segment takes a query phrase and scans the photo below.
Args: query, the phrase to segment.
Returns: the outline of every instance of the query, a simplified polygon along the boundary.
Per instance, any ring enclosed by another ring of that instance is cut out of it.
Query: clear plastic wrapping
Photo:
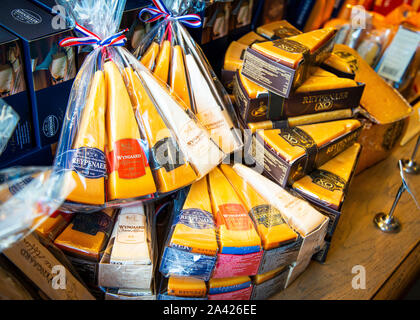
[[[74,82],[70,95],[66,115],[53,169],[64,174],[66,181],[75,181],[76,187],[67,198],[63,209],[70,211],[94,211],[107,207],[122,207],[156,198],[190,184],[210,171],[222,161],[225,156],[193,113],[184,105],[180,99],[171,94],[169,87],[158,80],[130,53],[121,46],[124,42],[122,32],[117,33],[125,0],[95,1],[58,0],[70,14],[83,37],[62,40],[61,45],[78,45],[94,44],[94,49],[86,58]]]
[[[238,151],[243,145],[236,116],[229,97],[225,90],[217,78],[201,49],[188,32],[183,23],[193,27],[199,25],[199,21],[185,22],[194,12],[199,12],[198,7],[204,4],[204,1],[154,1],[158,9],[162,11],[165,18],[156,25],[144,38],[134,53],[145,66],[153,72],[154,76],[170,86],[171,93],[184,103],[195,115],[209,132],[212,139],[227,154]]]
[[[4,100],[0,98],[0,156],[6,148],[7,144],[13,133],[16,127],[19,120],[19,116],[10,105],[7,104]]]

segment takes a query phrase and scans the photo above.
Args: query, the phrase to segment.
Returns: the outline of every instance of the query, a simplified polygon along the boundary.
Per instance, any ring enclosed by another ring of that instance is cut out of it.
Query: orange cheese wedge
[[[249,46],[256,42],[262,42],[267,40],[263,37],[252,31],[242,36],[239,40],[238,38],[237,42],[247,46]]]
[[[355,144],[332,159],[313,172],[294,183],[292,187],[311,198],[318,200],[338,210],[344,199],[344,195],[349,183],[351,173],[354,171],[355,164],[361,148],[360,144],[356,143]]]
[[[353,119],[346,120],[332,121],[330,122],[298,126],[297,127],[309,135],[314,141],[317,146],[320,147],[332,140],[356,129],[361,126],[360,121]],[[257,134],[283,158],[288,161],[294,160],[305,154],[305,149],[299,146],[294,146],[280,135],[280,129],[275,129],[271,130],[257,131]]]
[[[166,40],[162,43],[160,50],[156,63],[153,74],[162,81],[166,83],[168,82],[169,70],[169,68],[171,60],[171,45],[170,41]]]
[[[296,93],[308,92],[325,90],[334,89],[355,87],[358,85],[356,81],[346,78],[340,78],[326,71],[324,71],[320,68],[316,68],[315,73],[310,77],[300,86],[296,89]]]
[[[224,66],[225,71],[226,70],[235,71],[239,69],[242,66],[243,62],[243,57],[246,50],[248,46],[238,42],[234,41],[229,45],[225,55]]]
[[[108,91],[107,124],[108,144],[109,148],[108,153],[109,168],[108,169],[108,196],[109,200],[134,198],[152,194],[156,192],[156,188],[153,177],[144,148],[144,139],[140,134],[139,128],[134,113],[129,94],[126,87],[121,74],[114,62],[109,61],[104,64],[105,75]]]
[[[207,292],[206,283],[202,280],[197,279],[189,277],[181,277],[171,276],[168,280],[167,290],[167,294],[172,296],[185,297],[205,297]]]
[[[213,218],[210,199],[207,186],[207,179],[204,177],[192,185],[184,204],[182,211],[180,212],[169,243],[171,247],[186,249],[190,252],[208,255],[216,255],[218,248],[215,226]]]
[[[154,105],[137,75],[136,76],[131,68],[126,68],[124,72],[130,97],[137,113],[142,122],[144,130],[145,130],[155,163],[152,169],[155,173],[158,191],[162,193],[169,192],[190,184],[196,180],[197,176],[189,163],[185,160],[184,156],[180,150],[176,140],[168,128]]]
[[[267,94],[268,90],[249,80],[245,77],[242,74],[242,66],[239,72],[239,80],[247,93],[249,98],[252,99],[258,98],[261,94]]]
[[[66,179],[71,179],[76,186],[68,196],[67,200],[80,203],[98,205],[104,204],[105,200],[105,174],[106,170],[105,153],[105,125],[106,93],[105,78],[102,71],[96,71],[93,78],[86,104],[83,110],[81,119],[77,133],[73,145],[73,149],[77,150],[78,156],[73,161],[73,167],[75,170],[66,173]],[[90,160],[92,165],[96,167],[98,171],[104,171],[104,174],[93,175],[77,172],[79,162],[80,164],[84,160]],[[103,159],[96,160],[89,157],[89,153],[96,155],[101,155]]]
[[[208,175],[213,212],[215,215],[218,234],[219,245],[221,253],[232,253],[241,254],[254,252],[258,252],[261,244],[261,241],[255,229],[252,221],[246,209],[231,185],[218,167],[213,170]]]
[[[189,87],[185,70],[184,55],[182,47],[178,45],[173,47],[173,52],[171,68],[170,85],[171,89],[176,95],[178,97],[185,103],[185,105],[191,109],[191,105],[189,91],[188,89]]]
[[[152,42],[152,43],[150,46],[141,58],[140,60],[143,65],[150,70],[152,70],[154,66],[157,55],[158,57],[159,50],[159,46],[156,42]]]
[[[340,57],[336,54],[334,52],[330,54],[330,55],[323,63],[326,65],[331,67],[337,70],[345,73],[354,74],[354,70],[352,68],[351,64],[347,63],[346,60]]]
[[[317,50],[336,34],[336,29],[332,28],[324,28],[304,33],[294,36],[287,38],[297,42],[303,45],[309,49],[311,54]]]
[[[254,220],[256,223],[258,232],[262,240],[264,250],[269,250],[278,247],[284,243],[288,243],[295,240],[298,236],[283,220],[280,212],[265,200],[244,180],[235,172],[231,166],[222,164],[221,168],[224,174],[232,185],[245,206],[250,215],[253,216]]]

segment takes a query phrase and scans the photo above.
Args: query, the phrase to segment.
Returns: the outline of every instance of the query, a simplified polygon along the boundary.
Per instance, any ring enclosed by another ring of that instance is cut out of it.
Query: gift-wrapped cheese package
[[[154,76],[170,86],[171,93],[177,96],[191,112],[193,112],[223,152],[227,154],[237,151],[242,147],[242,141],[237,120],[229,96],[217,78],[201,49],[194,41],[184,26],[193,27],[201,26],[201,17],[194,13],[199,5],[206,1],[184,1],[152,0],[156,8],[145,8],[140,13],[139,18],[146,22],[151,22],[163,18],[144,38],[133,54],[153,72]],[[143,20],[143,15],[151,14],[151,18]]]
[[[123,46],[125,42],[124,30],[117,33],[125,0],[99,1],[58,0],[64,7],[74,22],[76,34],[82,37],[67,38],[60,41],[60,46],[70,46],[93,45],[93,50],[86,58],[74,82],[70,95],[66,115],[54,165],[54,171],[63,173],[66,180],[75,182],[76,186],[67,198],[62,210],[74,212],[95,211],[108,207],[115,207],[131,205],[136,202],[143,202],[173,191],[190,184],[210,171],[221,162],[226,155],[211,138],[210,134],[182,100],[172,92],[170,87],[160,81],[130,53]],[[160,67],[164,67],[164,58]]]

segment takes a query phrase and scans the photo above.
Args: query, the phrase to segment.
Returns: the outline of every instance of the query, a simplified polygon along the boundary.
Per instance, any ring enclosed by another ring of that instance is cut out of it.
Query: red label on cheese
[[[250,229],[250,219],[244,206],[240,204],[225,204],[219,206],[219,211],[217,217],[217,227],[224,224],[228,230],[233,230],[237,231],[248,230]]]
[[[123,139],[118,141],[114,145],[114,150],[108,153],[108,164],[109,172],[118,171],[119,178],[126,179],[133,179],[141,177],[146,174],[146,169],[149,165],[146,155],[140,141],[135,139]]]

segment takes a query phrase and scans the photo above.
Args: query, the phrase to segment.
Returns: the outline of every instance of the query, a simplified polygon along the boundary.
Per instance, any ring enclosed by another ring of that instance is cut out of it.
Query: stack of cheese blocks
[[[232,166],[224,164],[214,170],[206,177],[192,185],[183,203],[174,213],[174,218],[161,259],[160,271],[164,278],[158,299],[199,299],[236,300],[265,299],[285,288],[297,264],[308,265],[316,246],[321,244],[326,233],[328,218],[321,214],[306,202],[290,194],[285,190],[251,169],[239,164]]]

